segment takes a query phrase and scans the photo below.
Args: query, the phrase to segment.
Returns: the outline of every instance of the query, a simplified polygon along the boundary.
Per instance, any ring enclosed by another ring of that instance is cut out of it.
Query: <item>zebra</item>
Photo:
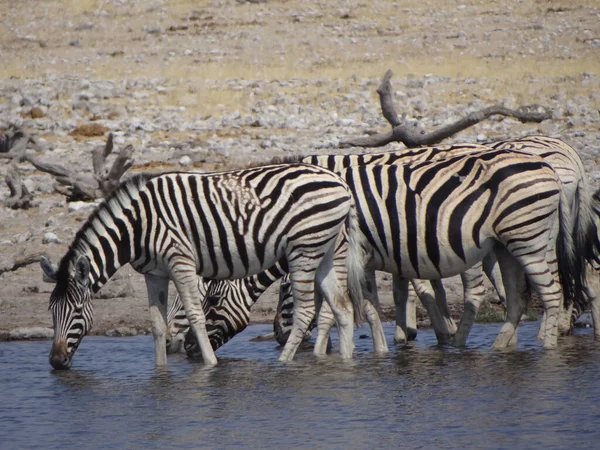
[[[250,320],[250,308],[274,282],[285,276],[286,286],[291,285],[286,261],[282,260],[272,267],[256,275],[242,279],[228,280],[219,280],[198,278],[198,289],[203,300],[207,331],[213,350],[216,350],[246,328]],[[170,302],[167,314],[167,353],[176,353],[184,350],[193,360],[201,357],[197,343],[189,331],[189,324],[180,298],[178,294],[172,303]],[[373,334],[378,337],[374,347],[375,353],[386,353],[388,350],[382,327],[375,310],[367,305],[366,318],[372,329]],[[334,263],[337,273],[345,273],[346,243],[346,232],[343,239],[339,239],[334,253]],[[279,304],[293,301],[292,289],[280,289],[280,293],[288,298],[280,300]],[[314,317],[308,328],[304,339],[310,339],[310,332],[314,326]],[[285,340],[277,339],[282,346],[286,343],[291,330],[286,330]],[[308,304],[308,309],[312,310]]]
[[[557,311],[562,302],[562,284],[567,307],[573,301],[582,302],[583,271],[579,270],[586,263],[582,248],[574,248],[568,200],[554,170],[539,157],[510,150],[497,149],[480,154],[450,158],[444,161],[418,163],[411,165],[352,166],[340,172],[355,196],[360,218],[360,227],[372,251],[371,268],[397,266],[397,273],[406,278],[439,279],[464,272],[493,250],[498,258],[503,279],[512,280],[523,271],[531,285],[538,291],[546,310],[544,346],[550,348],[556,346]],[[509,282],[505,287],[514,307],[508,309],[507,320],[495,342],[495,347],[505,347],[512,337],[522,313],[515,284]],[[551,269],[555,264],[559,268],[555,274]]]
[[[267,289],[275,282],[288,274],[288,269],[285,261],[279,261],[275,265],[260,273],[247,278],[231,280],[217,280],[198,278],[198,286],[199,294],[203,301],[203,307],[205,312],[207,333],[213,350],[217,350],[234,336],[246,328],[250,320],[250,308]],[[173,301],[169,303],[169,308],[167,312],[167,353],[176,353],[184,350],[185,337],[189,329],[189,323],[180,296],[176,295]],[[190,355],[196,354],[200,350],[192,346],[196,343],[188,340],[190,347],[185,351]],[[293,303],[292,289],[286,290],[286,294]]]
[[[490,148],[477,144],[463,144],[459,145],[443,145],[398,152],[385,152],[360,155],[317,155],[305,157],[300,161],[284,161],[288,163],[297,162],[325,167],[334,172],[351,165],[364,164],[383,164],[414,160],[432,160],[439,159],[447,155],[457,155],[489,150]],[[249,318],[249,309],[252,302],[247,302],[247,296],[254,297],[255,294],[249,292],[248,287],[254,284],[254,280],[213,280],[205,281],[199,280],[198,284],[201,295],[206,295],[206,290],[211,289],[215,292],[228,292],[223,301],[217,302],[222,306],[219,313],[224,317],[235,309],[237,315]],[[170,308],[168,318],[169,339],[174,350],[180,348],[180,342],[187,341],[190,349],[194,347],[193,337],[186,339],[185,335],[188,326],[180,299],[176,297]],[[367,310],[367,318],[372,318],[372,325],[378,328],[372,332],[380,338],[375,344],[376,351],[383,353],[388,349],[380,324],[375,323],[374,310]],[[221,345],[246,327],[247,323],[237,322],[236,327],[228,327],[229,332],[228,339],[219,343],[215,340],[210,341],[215,345]],[[286,336],[280,342],[285,343],[290,328],[286,328]],[[366,284],[374,287],[374,273],[373,280]],[[431,307],[431,315],[435,314],[435,310]],[[207,317],[211,314],[207,312]],[[207,321],[207,326],[211,323]]]
[[[488,151],[483,154],[470,154],[467,152],[465,156],[460,158],[456,157],[445,161],[438,161],[437,163],[433,164],[429,162],[413,164],[418,167],[424,163],[428,170],[424,172],[426,176],[420,177],[418,182],[416,181],[413,183],[418,183],[423,190],[430,182],[432,185],[431,190],[436,191],[438,184],[438,180],[440,173],[436,170],[441,167],[443,170],[442,179],[439,179],[440,184],[443,180],[446,185],[452,180],[452,178],[446,179],[450,176],[446,165],[458,164],[464,159],[470,156],[474,158],[479,161],[479,165],[484,165],[483,161],[484,161],[488,158],[499,158],[500,163],[498,164],[500,168],[499,170],[509,173],[517,172],[519,167],[527,167],[530,165],[541,165],[545,167],[546,173],[548,170],[552,171],[556,188],[563,205],[561,211],[561,219],[560,223],[562,227],[562,238],[566,243],[565,245],[561,239],[559,247],[562,252],[561,256],[563,264],[566,257],[575,260],[575,255],[569,255],[568,252],[563,251],[563,247],[570,248],[569,238],[570,234],[565,231],[568,228],[566,210],[566,202],[562,193],[562,187],[558,179],[549,166],[544,163],[541,159],[532,155],[520,153],[513,151],[501,150],[499,151]],[[377,177],[373,176],[372,184],[366,183],[367,186],[358,182],[354,178],[350,181],[347,177],[346,180],[357,197],[357,202],[359,209],[364,209],[369,207],[365,192],[373,192],[364,187],[373,187],[375,191],[379,191],[385,188],[386,185],[385,180],[381,180]],[[503,331],[494,345],[502,347],[507,345],[505,338],[505,336],[513,333],[515,326],[508,323],[503,329]],[[424,255],[430,251],[430,247],[435,253],[436,241],[437,238],[434,233],[430,233],[429,236],[430,241],[427,248],[420,253]],[[384,233],[380,237],[381,241],[389,240],[392,244],[394,241],[394,235],[389,236],[389,233]],[[545,344],[546,346],[550,347],[555,345],[555,336],[550,335]],[[489,210],[495,207],[499,207],[492,202],[485,205],[486,210],[481,213],[484,214],[489,213]],[[565,283],[570,283],[570,277],[571,275],[566,272],[563,265],[563,272],[568,274],[562,277]],[[505,249],[500,248],[499,251],[503,253],[503,260],[507,260],[508,256]],[[339,156],[337,160],[348,161],[352,159],[347,156]],[[507,270],[516,271],[514,268],[514,263],[512,266],[505,262],[504,266],[508,266]],[[336,158],[331,156],[319,157],[331,161],[335,161]],[[509,162],[515,165],[512,169],[502,166],[503,163],[510,167]],[[367,233],[367,237],[371,237],[373,240],[373,233],[370,229]],[[393,247],[388,248],[390,249],[379,249],[380,253],[387,252]],[[527,182],[523,182],[523,186],[528,186],[528,192],[532,191]],[[448,275],[440,272],[438,277],[441,278]],[[413,248],[413,255],[419,255],[419,252]],[[357,166],[367,170],[372,170],[372,168],[364,168],[368,166]],[[388,206],[384,206],[380,211],[385,211]],[[473,242],[466,242],[467,245],[473,245]],[[475,166],[476,163],[470,162],[471,166]],[[547,231],[541,228],[542,231],[540,235]],[[553,303],[552,302],[548,308],[553,308]],[[402,184],[397,179],[396,184]],[[508,177],[507,180],[514,176],[514,174]],[[403,272],[400,273],[404,276],[408,276]],[[395,265],[393,261],[390,265],[391,266]],[[358,170],[356,166],[351,168]],[[531,173],[525,173],[525,175],[531,175]],[[510,315],[514,320],[514,314]],[[549,198],[553,195],[552,194],[548,194]],[[560,297],[560,291],[558,294],[554,293]],[[461,180],[454,180],[455,183]],[[468,171],[466,175],[471,175]],[[502,198],[497,195],[496,194],[497,198]],[[373,217],[378,216],[375,213]],[[361,217],[361,223],[364,218]],[[473,185],[477,185],[476,181]],[[536,223],[534,219],[532,223]],[[460,217],[454,220],[459,220]],[[550,246],[550,251],[553,251]],[[549,177],[551,175],[545,174]],[[355,157],[354,159],[360,159]],[[527,199],[522,201],[528,201]],[[455,245],[459,245],[456,242]],[[382,157],[378,155],[379,158]],[[381,268],[381,266],[376,268]]]
[[[561,180],[563,188],[571,206],[572,220],[580,223],[573,225],[576,232],[577,248],[585,248],[592,220],[584,169],[580,157],[574,149],[559,139],[542,136],[527,137],[485,144],[495,149],[504,149],[530,153],[541,157],[552,166]],[[494,254],[490,253],[484,260],[461,274],[465,296],[465,310],[458,331],[451,342],[462,347],[465,343],[478,309],[485,296],[483,277],[484,269],[502,300],[505,298],[504,288]],[[435,299],[441,314],[449,324],[451,320],[445,298],[445,292],[441,280],[431,280],[431,288],[423,280],[411,280],[418,295],[425,305]],[[278,312],[274,320],[274,329],[279,340],[285,340],[285,334],[290,328],[293,322],[289,311],[293,306],[288,302],[278,305]],[[561,331],[566,332],[571,328],[571,314],[567,311],[562,316]],[[410,330],[409,322],[416,325],[416,311],[413,304],[412,312],[406,312],[406,329]],[[593,305],[596,297],[590,287],[584,286],[586,295]],[[401,312],[406,309],[408,305],[396,303]],[[539,337],[543,338],[544,325],[542,324]],[[288,311],[286,317],[280,311]],[[435,330],[436,321],[432,320]]]
[[[121,266],[130,263],[135,270],[145,275],[155,347],[155,364],[166,365],[166,316],[169,278],[173,280],[207,365],[214,365],[217,361],[207,335],[204,314],[197,287],[197,276],[228,279],[243,278],[263,271],[284,257],[287,261],[298,309],[313,301],[314,284],[318,287],[332,307],[340,326],[340,352],[344,358],[351,358],[353,349],[353,322],[362,320],[363,310],[354,308],[352,302],[361,303],[362,252],[353,197],[347,185],[339,176],[326,169],[306,164],[277,164],[234,171],[210,173],[175,172],[158,175],[138,175],[125,182],[97,207],[75,236],[57,269],[44,257],[40,262],[46,277],[56,282],[49,303],[55,330],[49,363],[56,369],[70,369],[74,352],[93,324],[91,294],[97,292]],[[339,285],[333,263],[334,242],[345,226],[348,233],[347,279]],[[279,358],[284,362],[292,359],[310,321],[308,312],[298,323]]]

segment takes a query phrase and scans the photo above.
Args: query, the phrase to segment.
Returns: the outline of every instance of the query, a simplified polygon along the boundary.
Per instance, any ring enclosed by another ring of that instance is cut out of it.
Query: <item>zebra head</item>
[[[52,314],[54,327],[54,339],[49,358],[51,366],[55,369],[70,369],[72,362],[72,358],[82,339],[91,329],[93,322],[93,312],[91,298],[91,292],[89,276],[90,272],[90,261],[84,255],[78,258],[73,269],[69,265],[69,270],[61,270],[52,265],[48,259],[42,256],[40,262],[44,275],[45,280],[57,283],[50,297],[49,308]]]

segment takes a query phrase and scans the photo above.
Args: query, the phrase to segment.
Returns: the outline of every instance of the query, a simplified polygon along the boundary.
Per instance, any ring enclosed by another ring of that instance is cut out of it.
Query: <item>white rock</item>
[[[182,165],[187,166],[192,164],[192,159],[188,156],[186,155],[182,157],[178,161],[180,165]]]
[[[45,244],[49,244],[54,243],[59,244],[62,242],[55,233],[50,232],[46,232],[48,233],[45,233],[42,239],[42,243]]]
[[[68,212],[82,212],[89,211],[93,210],[96,206],[96,204],[86,202],[79,201],[75,202],[70,202],[68,205]]]

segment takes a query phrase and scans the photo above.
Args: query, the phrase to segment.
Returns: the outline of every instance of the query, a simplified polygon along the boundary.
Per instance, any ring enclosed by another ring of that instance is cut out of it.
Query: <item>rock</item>
[[[133,297],[135,293],[132,286],[128,281],[124,280],[115,281],[111,280],[100,292],[95,295],[95,298],[102,299],[125,298]]]
[[[94,28],[94,24],[90,22],[84,22],[75,26],[74,29],[76,31],[90,30]]]
[[[136,336],[138,333],[137,329],[132,327],[119,327],[114,329],[108,330],[105,332],[105,336],[111,337],[122,336]]]
[[[142,30],[149,34],[160,34],[162,31],[161,27],[159,25],[155,24],[155,25],[148,26],[144,26]]]
[[[48,233],[45,233],[42,239],[42,243],[45,244],[58,244],[62,243],[62,242],[55,233],[50,232],[46,232]]]
[[[28,117],[33,119],[37,119],[45,117],[44,113],[40,107],[34,106],[36,107],[33,107],[28,111],[22,114],[23,117]]]
[[[76,202],[72,202],[68,203],[68,212],[91,212],[97,205],[94,203],[85,202],[81,201],[74,201]]]
[[[186,155],[182,157],[178,161],[180,165],[187,166],[192,164],[192,159],[188,156]]]
[[[34,327],[22,327],[11,330],[9,333],[8,340],[17,340],[52,339],[54,335],[54,331],[52,328]]]
[[[574,324],[575,327],[582,328],[592,328],[593,326],[593,320],[591,312],[587,311],[587,312],[582,313],[577,319]]]
[[[3,257],[0,257],[0,273],[1,273],[12,270],[15,266],[15,262],[14,258],[5,256],[1,256]]]

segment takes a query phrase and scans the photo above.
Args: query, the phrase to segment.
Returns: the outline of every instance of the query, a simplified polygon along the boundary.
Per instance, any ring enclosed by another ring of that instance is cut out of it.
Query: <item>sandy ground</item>
[[[534,103],[552,106],[554,118],[540,125],[497,119],[460,133],[453,141],[471,141],[539,133],[562,137],[583,154],[593,184],[598,177],[600,87],[600,11],[597,2],[576,0],[562,2],[430,1],[275,1],[255,2],[231,1],[25,0],[0,3],[0,129],[14,122],[32,132],[47,149],[39,155],[52,162],[68,164],[78,172],[91,171],[90,151],[106,138],[71,135],[76,126],[95,121],[115,133],[117,146],[133,143],[136,161],[131,171],[183,169],[209,170],[239,167],[288,154],[341,151],[336,148],[340,138],[386,129],[375,90],[386,69],[394,70],[395,99],[400,111],[423,121],[426,128],[435,128],[478,108],[501,102],[511,107]],[[24,162],[17,164],[37,200],[33,209],[14,211],[0,205],[0,270],[19,257],[43,252],[57,263],[89,211],[71,211],[63,196],[54,191],[52,178]],[[47,305],[52,286],[43,282],[37,263],[0,274],[0,337],[19,327],[52,327]],[[145,288],[139,275],[125,266],[94,302],[96,334],[122,326],[144,331],[149,325]],[[255,305],[253,321],[271,321],[277,293],[275,286]],[[381,297],[388,311],[391,304],[390,276],[380,275]],[[460,288],[452,283],[449,298],[458,305]],[[32,117],[31,108],[40,107],[42,118]],[[0,160],[2,176],[10,164]],[[0,198],[9,194],[2,185]]]

